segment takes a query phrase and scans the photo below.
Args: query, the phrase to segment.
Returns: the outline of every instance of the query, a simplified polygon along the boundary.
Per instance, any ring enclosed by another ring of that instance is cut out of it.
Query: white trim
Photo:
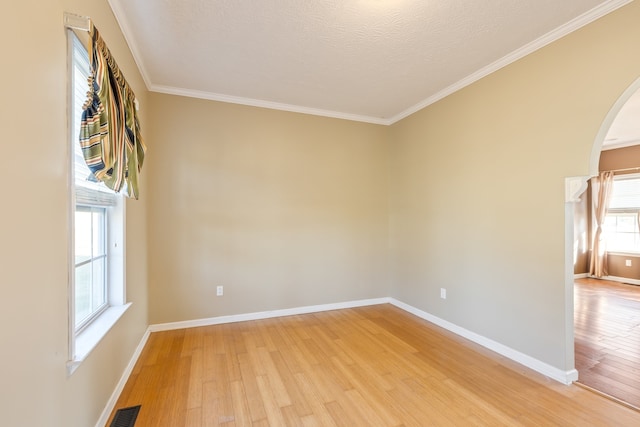
[[[533,41],[525,45],[431,96],[388,119],[312,108],[301,106],[207,92],[157,85],[152,82],[144,65],[140,51],[135,43],[126,15],[120,6],[120,2],[113,0],[107,0],[118,23],[148,90],[150,91],[258,107],[350,120],[383,125],[391,125],[404,118],[442,99],[500,69],[571,33],[629,3],[634,0],[611,0],[601,4]]]
[[[222,102],[284,111],[326,117],[383,125],[389,125],[393,123],[390,120],[386,119],[321,109],[256,99],[247,98],[203,91],[179,88],[152,84],[149,88],[150,91],[161,93],[181,96]]]
[[[112,0],[108,0],[108,3],[120,28],[126,42],[132,54],[134,60],[148,90],[153,85],[145,68],[140,51],[134,41],[135,40],[130,29],[131,28],[126,17],[126,15],[120,6],[120,2]]]
[[[582,273],[578,274],[574,274],[574,281],[575,279],[590,278],[589,273]]]
[[[186,321],[149,325],[149,332],[155,332],[172,330],[254,320],[259,320],[277,317],[312,313],[333,310],[373,305],[388,303],[459,335],[512,360],[564,384],[569,384],[577,380],[577,371],[573,369],[568,371],[563,371],[518,351],[451,323],[393,298],[383,298],[363,300],[340,303],[310,306],[288,309],[224,316]]]
[[[422,109],[491,74],[544,47],[565,36],[598,19],[631,2],[633,0],[612,0],[604,3],[579,16],[533,41],[519,48],[498,60],[490,64],[419,103],[398,114],[390,119],[392,124]]]
[[[165,331],[179,329],[214,325],[272,318],[303,314],[307,314],[333,310],[351,308],[390,303],[390,298],[378,298],[347,302],[308,306],[286,309],[249,313],[236,315],[223,316],[185,321],[167,323],[150,325],[149,330],[153,332]]]
[[[605,138],[609,131],[611,126],[622,108],[636,91],[640,90],[640,78],[638,78],[628,87],[625,90],[612,106],[605,117],[594,140],[590,158],[590,176],[597,176],[599,172],[599,164],[601,152],[605,149],[604,144]]]
[[[449,322],[440,318],[397,300],[390,297],[391,304],[432,323],[495,352],[548,377],[564,384],[570,384],[578,379],[578,372],[574,369],[567,371],[563,371],[539,360],[504,345]]]
[[[67,95],[67,135],[66,139],[67,163],[67,170],[66,168],[68,190],[67,223],[67,267],[68,323],[67,328],[68,344],[68,359],[75,360],[75,311],[74,307],[75,295],[75,264],[74,253],[75,231],[75,191],[73,191],[74,185],[74,152],[71,148],[71,144],[73,131],[73,86],[74,82],[72,76],[74,64],[74,59],[73,55],[74,47],[74,38],[72,30],[66,31],[67,41],[67,85],[66,89]],[[68,368],[67,375],[71,374]]]
[[[634,285],[640,285],[640,280],[636,279],[620,277],[616,276],[603,276],[601,279],[619,282],[622,283]]]
[[[78,30],[81,31],[90,31],[92,23],[90,18],[86,16],[83,16],[68,12],[65,11],[63,15],[63,20],[65,28]]]
[[[109,331],[113,327],[133,303],[128,303],[123,305],[110,307],[108,308],[86,326],[87,327],[75,336],[75,353],[72,360],[67,361],[67,375],[72,375],[75,371]]]
[[[104,409],[96,425],[98,427],[106,425],[108,419],[116,404],[120,394],[124,388],[146,344],[151,333],[155,332],[239,322],[327,311],[383,304],[388,303],[482,346],[539,373],[564,384],[570,384],[578,379],[578,372],[574,369],[563,371],[527,355],[423,311],[390,297],[360,300],[348,302],[327,304],[277,310],[216,317],[193,320],[149,325]]]
[[[565,177],[565,203],[576,203],[581,201],[580,197],[585,191],[588,187],[588,183],[589,177],[583,176],[579,176],[575,177]]]
[[[147,329],[143,335],[141,340],[133,354],[119,381],[109,399],[95,427],[103,427],[107,424],[109,417],[115,406],[119,397],[125,386],[147,342],[150,335],[149,329]]]
[[[622,257],[636,258],[640,257],[640,253],[634,252],[621,252],[609,251],[608,250],[607,255],[612,255]]]

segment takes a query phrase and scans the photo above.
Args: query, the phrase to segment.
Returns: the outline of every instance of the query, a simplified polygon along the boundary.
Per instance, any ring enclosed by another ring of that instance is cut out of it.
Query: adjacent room
[[[640,85],[640,3],[636,0],[518,0],[502,2],[387,0],[263,1],[28,0],[2,3],[3,78],[0,105],[4,133],[0,169],[7,199],[0,220],[0,268],[6,305],[0,313],[3,395],[0,405],[4,425],[60,427],[108,426],[118,416],[137,426],[279,425],[640,425],[640,413],[629,398],[601,388],[603,376],[617,381],[614,387],[628,392],[638,372],[630,355],[638,340],[632,336],[621,345],[603,317],[591,317],[607,304],[618,304],[622,327],[632,328],[639,317],[622,298],[600,293],[619,285],[635,290],[640,264],[633,248],[591,250],[588,245],[598,214],[588,214],[594,180],[615,169],[614,182],[629,181],[640,165],[637,147],[614,147],[607,134]],[[603,234],[640,235],[629,205],[620,205],[603,216]],[[594,251],[606,263],[598,273],[589,271]],[[580,293],[579,281],[599,284]]]
[[[599,160],[599,176],[591,178],[587,189],[580,197],[580,202],[575,204],[574,227],[575,314],[576,368],[580,374],[579,383],[611,396],[636,409],[640,408],[640,377],[636,368],[640,358],[640,265],[638,261],[640,250],[639,218],[640,200],[640,122],[636,119],[640,113],[640,91],[634,91],[618,112],[605,137]]]

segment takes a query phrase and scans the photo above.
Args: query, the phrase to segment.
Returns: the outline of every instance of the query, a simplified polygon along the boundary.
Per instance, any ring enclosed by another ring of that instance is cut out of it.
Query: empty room
[[[5,303],[0,315],[3,425],[37,427],[137,426],[222,426],[640,425],[640,412],[612,397],[580,385],[582,356],[574,328],[574,248],[582,229],[578,212],[590,179],[599,174],[608,132],[619,113],[640,86],[640,2],[636,0],[520,0],[506,1],[328,0],[324,1],[136,0],[26,0],[2,3],[2,150],[0,168],[6,199],[1,215],[0,271]],[[615,374],[638,376],[633,367]]]

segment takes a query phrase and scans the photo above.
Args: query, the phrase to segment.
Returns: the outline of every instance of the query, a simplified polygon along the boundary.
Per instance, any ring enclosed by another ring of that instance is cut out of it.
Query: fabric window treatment
[[[91,65],[91,72],[88,80],[89,88],[86,101],[83,108],[79,139],[84,159],[97,180],[102,181],[107,187],[116,192],[122,192],[129,197],[139,198],[139,175],[143,164],[146,148],[142,138],[137,114],[135,94],[127,83],[118,66],[95,26],[91,25],[88,52]]]
[[[591,182],[593,190],[593,212],[596,225],[594,235],[592,241],[591,255],[589,271],[590,276],[601,277],[608,275],[608,269],[606,251],[606,243],[603,238],[602,233],[602,227],[604,223],[613,184],[614,173],[611,171],[600,172],[598,177],[592,178]]]

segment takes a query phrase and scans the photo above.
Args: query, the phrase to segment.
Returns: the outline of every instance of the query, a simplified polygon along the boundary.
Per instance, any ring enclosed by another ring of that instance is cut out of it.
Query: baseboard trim
[[[317,313],[318,312],[358,307],[382,304],[391,302],[389,297],[372,299],[358,300],[349,302],[325,304],[321,305],[305,306],[296,308],[267,311],[208,318],[150,325],[149,328],[150,332],[155,332],[187,328],[239,322],[272,318],[303,314]]]
[[[589,273],[581,273],[579,274],[574,274],[574,279],[589,278]]]
[[[134,368],[136,363],[144,348],[150,335],[149,329],[147,329],[143,335],[130,360],[103,411],[95,427],[102,427],[106,426],[110,416],[117,403],[117,401],[127,382]]]
[[[367,306],[389,303],[403,310],[482,346],[554,380],[568,385],[578,380],[578,371],[574,369],[567,371],[563,371],[518,351],[407,304],[390,297],[385,297],[347,302],[308,306],[294,308],[216,317],[184,321],[149,325],[121,378],[111,396],[95,427],[102,427],[106,424],[129,377],[151,333],[156,332],[188,328],[214,325],[272,318]]]
[[[478,334],[461,327],[438,317],[390,297],[390,303],[393,305],[458,335],[512,360],[539,373],[566,385],[570,384],[578,379],[578,371],[574,369],[567,371],[563,371],[548,364],[525,354]]]
[[[613,276],[605,276],[601,278],[603,279],[622,283],[636,285],[640,285],[640,280],[636,279],[628,278]]]

